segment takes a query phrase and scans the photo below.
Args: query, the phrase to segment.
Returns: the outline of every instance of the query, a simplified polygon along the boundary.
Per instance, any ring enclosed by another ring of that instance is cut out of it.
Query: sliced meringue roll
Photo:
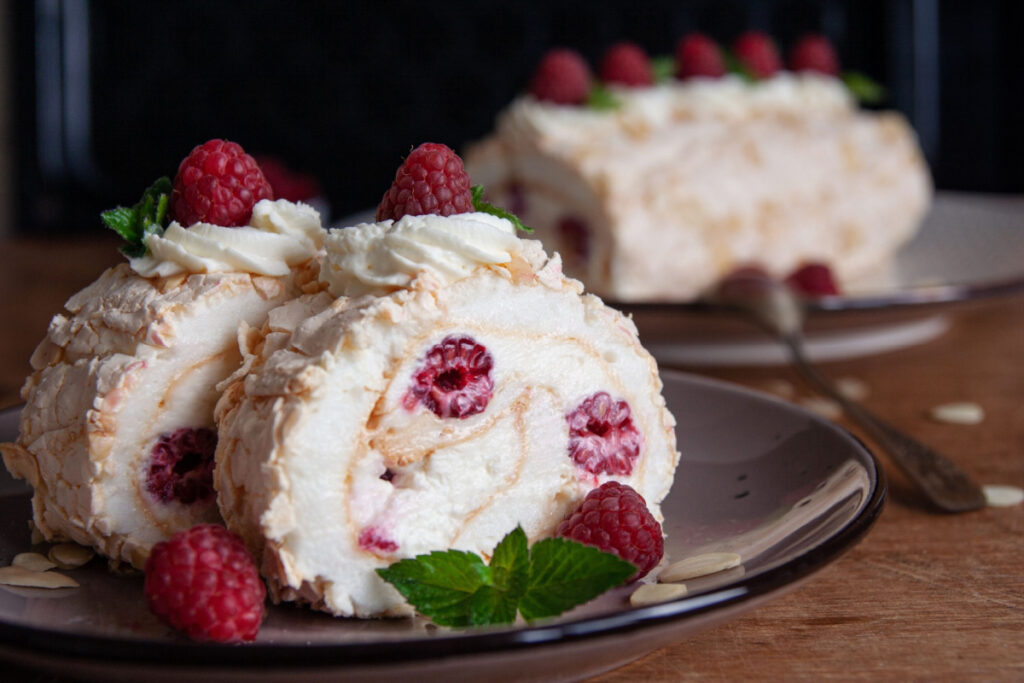
[[[249,227],[230,228],[201,224],[185,229],[173,222],[164,235],[148,237],[149,256],[113,267],[67,301],[64,312],[55,316],[31,360],[33,371],[22,388],[24,403],[17,442],[0,445],[7,469],[33,486],[33,522],[47,540],[71,540],[94,548],[111,559],[142,567],[152,545],[196,523],[219,520],[212,478],[216,434],[213,413],[218,394],[216,386],[238,368],[241,358],[237,342],[240,325],[262,325],[268,311],[316,286],[324,231],[314,209],[282,200],[258,202]]]
[[[496,543],[518,523],[532,540],[552,535],[558,523],[591,489],[613,478],[639,490],[660,521],[659,503],[668,492],[679,457],[655,362],[639,343],[633,323],[563,275],[559,256],[549,258],[538,241],[518,239],[510,222],[481,212],[446,217],[418,215],[331,231],[320,276],[330,290],[298,298],[271,312],[262,330],[252,330],[243,343],[244,365],[227,384],[217,408],[218,440],[215,479],[222,516],[258,559],[274,600],[301,601],[336,615],[367,617],[409,614],[412,608],[373,571],[403,558],[454,547],[488,557]]]

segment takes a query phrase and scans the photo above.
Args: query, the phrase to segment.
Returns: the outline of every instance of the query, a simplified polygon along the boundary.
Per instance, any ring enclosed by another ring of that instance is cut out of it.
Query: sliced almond
[[[983,492],[985,496],[987,505],[993,507],[1008,507],[1020,504],[1024,501],[1024,490],[1015,486],[1003,485],[987,485],[982,487]]]
[[[795,391],[793,384],[783,379],[774,379],[767,382],[764,386],[765,391],[779,396],[785,398],[793,398]]]
[[[42,532],[38,529],[34,523],[30,519],[29,524],[31,538],[30,541],[32,545],[35,545],[43,543],[46,541],[45,537]]]
[[[31,552],[17,554],[13,559],[11,564],[31,571],[42,572],[56,567],[57,565],[42,554]]]
[[[687,590],[686,586],[682,584],[643,584],[636,589],[630,596],[630,604],[635,607],[657,604],[680,597],[686,594]]]
[[[739,566],[742,558],[736,553],[706,553],[675,562],[664,569],[658,576],[658,580],[665,583],[682,581],[720,572]]]
[[[855,377],[843,377],[836,380],[835,385],[840,394],[846,398],[855,401],[863,401],[869,394],[869,386],[862,380]]]
[[[78,587],[79,583],[72,578],[57,572],[50,571],[40,572],[31,570],[16,566],[0,567],[0,585],[55,589],[60,588]]]
[[[95,555],[94,550],[72,543],[54,545],[49,552],[49,559],[62,569],[73,569],[82,566],[91,560]]]
[[[814,396],[801,399],[800,404],[809,410],[827,419],[835,420],[842,416],[842,407],[835,401],[821,397]]]
[[[979,405],[972,402],[954,402],[937,406],[931,409],[930,416],[936,421],[954,424],[973,425],[978,424],[984,420],[984,409]]]

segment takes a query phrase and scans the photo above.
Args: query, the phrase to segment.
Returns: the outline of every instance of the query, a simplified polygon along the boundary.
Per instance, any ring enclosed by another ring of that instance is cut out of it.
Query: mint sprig
[[[863,73],[855,71],[847,71],[842,73],[841,78],[844,84],[855,98],[862,104],[877,104],[883,101],[886,95],[885,88],[875,80]]]
[[[392,584],[416,610],[440,625],[457,627],[513,623],[518,612],[529,621],[555,616],[620,584],[636,572],[636,566],[612,554],[567,539],[557,538],[543,539],[529,548],[525,532],[518,525],[495,546],[489,566],[475,553],[457,550],[437,551],[400,561],[375,571],[385,580]]]
[[[602,83],[596,83],[591,88],[588,94],[585,104],[591,109],[602,111],[608,111],[620,108],[623,104],[621,99],[615,95],[615,93]]]
[[[471,187],[472,201],[473,206],[476,211],[490,214],[510,221],[516,229],[528,233],[534,233],[533,229],[525,224],[514,214],[500,207],[488,203],[482,200],[483,190],[483,185],[476,185]]]
[[[121,247],[121,252],[130,257],[140,257],[145,255],[147,248],[143,240],[149,234],[161,235],[169,222],[168,208],[172,187],[171,181],[166,177],[161,177],[144,192],[142,197],[132,208],[118,207],[101,213],[101,218],[105,225],[119,234],[128,243]]]
[[[676,75],[676,59],[672,56],[658,56],[651,58],[650,62],[653,76],[655,83],[662,83],[670,80]]]

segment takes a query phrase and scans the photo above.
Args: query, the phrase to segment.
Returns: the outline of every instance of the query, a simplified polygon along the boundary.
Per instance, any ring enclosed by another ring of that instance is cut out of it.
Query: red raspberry
[[[437,143],[423,143],[412,151],[397,171],[392,185],[382,198],[376,212],[376,220],[381,221],[390,219],[397,220],[406,215],[424,215],[433,214],[445,216],[473,211],[471,187],[471,182],[460,157],[446,145]]]
[[[174,180],[171,201],[171,217],[186,227],[201,222],[224,226],[240,226],[248,223],[254,204],[261,199],[273,199],[273,191],[256,162],[238,144],[224,140],[214,139],[196,147],[181,163]]]
[[[233,642],[254,640],[264,615],[265,586],[259,576],[256,566],[240,538],[223,527],[215,524],[203,524],[175,534],[168,540],[155,545],[146,561],[144,590],[149,609],[164,622],[199,641]]]
[[[738,60],[751,71],[755,77],[761,79],[770,77],[781,69],[781,61],[776,46],[770,37],[762,32],[754,31],[747,31],[739,36],[733,44],[733,50]]]
[[[570,49],[558,48],[547,52],[541,60],[534,74],[528,91],[538,99],[558,104],[571,105],[583,104],[589,94],[592,79],[589,68],[580,54]]]
[[[321,195],[321,191],[319,183],[313,175],[291,169],[284,163],[275,157],[254,157],[271,187],[275,197],[294,202],[306,202]]]
[[[428,351],[423,364],[413,375],[411,385],[403,400],[403,406],[408,410],[412,410],[418,401],[441,418],[453,417],[464,418],[484,411],[492,395],[493,383],[490,373],[493,366],[493,359],[487,349],[469,336],[451,336],[447,337]]]
[[[721,51],[716,43],[705,35],[697,33],[690,33],[682,38],[676,45],[676,74],[678,79],[685,79],[693,77],[722,77],[726,72],[725,66]]]
[[[834,49],[828,39],[821,35],[815,34],[808,34],[799,39],[789,52],[789,68],[793,71],[813,71],[835,76],[839,76],[839,62]]]
[[[637,566],[638,570],[628,581],[634,581],[644,576],[661,561],[664,551],[664,541],[661,527],[649,510],[643,497],[631,487],[615,481],[610,481],[590,491],[579,506],[556,527],[556,536],[573,540],[613,553]]]
[[[825,263],[804,263],[785,279],[785,283],[798,293],[808,296],[818,296],[839,295],[839,289],[829,267]]]
[[[600,66],[600,78],[607,83],[614,83],[632,87],[650,86],[653,82],[653,75],[650,62],[644,50],[634,43],[623,42],[612,46],[606,51]]]
[[[628,402],[614,399],[606,392],[600,391],[586,398],[574,409],[565,415],[569,430],[568,454],[578,466],[593,474],[629,475],[639,454],[643,439],[633,423]]]
[[[218,434],[210,428],[181,428],[168,434],[161,435],[152,449],[147,473],[146,486],[148,491],[161,502],[167,503],[175,500],[187,505],[197,502],[211,501],[214,496],[213,478],[214,458]]]

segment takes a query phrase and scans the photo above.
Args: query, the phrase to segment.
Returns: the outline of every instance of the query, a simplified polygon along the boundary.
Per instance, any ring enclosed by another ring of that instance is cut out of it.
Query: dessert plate
[[[673,561],[710,551],[733,551],[742,557],[741,567],[688,582],[688,595],[656,605],[632,608],[627,600],[635,585],[618,588],[554,620],[493,629],[453,630],[436,627],[421,619],[366,620],[340,619],[294,606],[272,606],[256,642],[245,646],[196,644],[174,634],[148,613],[143,600],[141,576],[114,575],[98,559],[70,573],[82,586],[51,591],[0,586],[0,656],[26,667],[99,680],[329,680],[417,678],[576,679],[612,669],[697,631],[725,621],[791,589],[846,551],[867,532],[882,508],[886,487],[874,459],[862,444],[841,428],[793,405],[720,382],[670,372],[664,376],[667,404],[678,419],[677,434],[683,455],[672,491],[664,503],[667,560]],[[16,553],[29,550],[29,493],[4,472],[0,479],[0,564],[8,564]],[[0,412],[0,440],[12,439],[17,429],[16,411]]]

